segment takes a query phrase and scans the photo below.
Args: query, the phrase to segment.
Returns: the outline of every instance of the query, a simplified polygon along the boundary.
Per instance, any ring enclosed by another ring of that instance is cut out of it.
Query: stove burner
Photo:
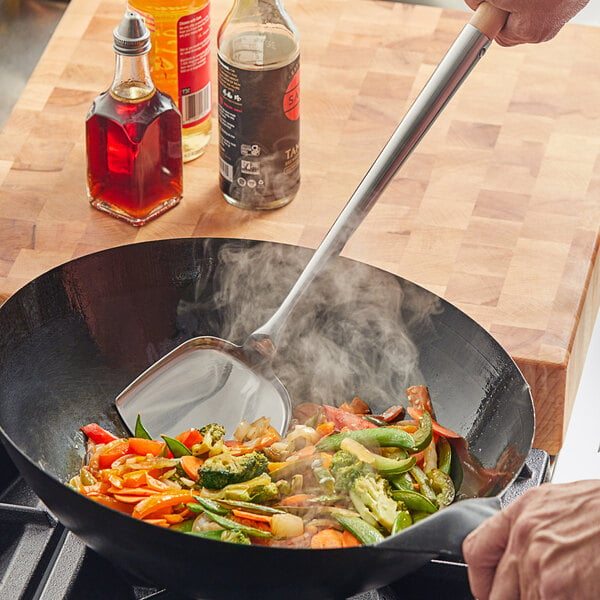
[[[190,600],[169,591],[153,588],[136,581],[88,548],[73,534],[66,530],[50,513],[18,474],[0,447],[0,599],[13,600]],[[410,574],[387,587],[354,596],[351,600],[474,600],[469,590],[465,564],[434,560],[421,569]],[[503,503],[507,504],[527,489],[541,484],[545,479],[549,459],[545,452],[532,449],[520,475],[504,496]]]

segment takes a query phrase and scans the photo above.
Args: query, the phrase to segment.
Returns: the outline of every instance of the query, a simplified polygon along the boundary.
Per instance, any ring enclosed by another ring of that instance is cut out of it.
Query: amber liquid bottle
[[[158,89],[171,96],[182,114],[184,163],[193,160],[203,154],[210,140],[212,127],[211,114],[210,47],[210,9],[209,0],[128,0],[128,7],[142,16],[151,34],[152,48],[149,54],[150,67],[153,80]]]
[[[114,32],[115,73],[111,88],[96,98],[89,111],[86,122],[87,176],[88,197],[92,206],[136,226],[142,225],[178,204],[182,196],[183,176],[181,117],[171,98],[156,89],[151,78],[148,61],[150,42],[149,32],[137,13],[128,12]]]
[[[296,28],[283,6],[282,0],[234,0],[234,5],[218,32],[218,78],[220,173],[220,187],[225,199],[230,203],[241,208],[264,210],[278,208],[288,203],[296,196],[300,183],[299,156],[299,42]]]

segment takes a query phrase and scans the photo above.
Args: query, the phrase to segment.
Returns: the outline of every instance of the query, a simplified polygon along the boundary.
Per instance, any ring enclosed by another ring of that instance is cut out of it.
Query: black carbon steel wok
[[[142,523],[85,498],[63,484],[79,469],[85,449],[81,426],[94,420],[118,433],[127,434],[113,405],[116,394],[139,373],[179,343],[201,333],[241,340],[276,307],[310,257],[311,251],[281,244],[209,238],[168,240],[123,246],[74,260],[33,280],[0,307],[0,433],[8,453],[32,487],[61,522],[102,555],[145,580],[199,598],[278,598],[287,597],[342,598],[389,583],[422,565],[435,556],[458,552],[464,535],[497,506],[497,496],[515,479],[531,446],[534,430],[533,406],[527,384],[509,356],[482,328],[450,304],[406,280],[348,259],[336,258],[321,279],[314,281],[314,294],[302,300],[285,335],[303,342],[290,345],[300,356],[286,356],[286,337],[282,339],[274,368],[297,404],[311,399],[339,405],[357,394],[369,402],[375,412],[401,400],[407,385],[428,384],[439,421],[465,435],[478,462],[499,473],[495,486],[463,488],[465,494],[490,496],[490,500],[464,500],[374,547],[316,551],[242,546],[202,539]]]

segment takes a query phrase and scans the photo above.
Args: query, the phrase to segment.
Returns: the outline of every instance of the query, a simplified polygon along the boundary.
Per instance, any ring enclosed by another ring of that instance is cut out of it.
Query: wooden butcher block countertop
[[[532,387],[537,413],[536,446],[555,454],[561,446],[596,313],[600,303],[598,254],[600,209],[600,28],[569,25],[552,42],[506,49],[493,44],[346,247],[344,254],[410,279],[454,303],[486,328],[513,356]],[[285,4],[300,29],[302,49],[301,84],[301,189],[296,199],[283,209],[260,214],[232,208],[221,198],[217,185],[217,134],[204,156],[185,166],[185,197],[181,205],[142,228],[134,228],[89,207],[85,190],[84,120],[92,99],[109,86],[113,74],[112,31],[124,12],[124,2],[111,0],[72,0],[0,137],[0,302],[41,273],[72,258],[109,247],[150,239],[190,236],[254,238],[315,248],[470,15],[466,12],[372,0],[288,0]],[[214,0],[212,7],[213,43],[230,1]]]

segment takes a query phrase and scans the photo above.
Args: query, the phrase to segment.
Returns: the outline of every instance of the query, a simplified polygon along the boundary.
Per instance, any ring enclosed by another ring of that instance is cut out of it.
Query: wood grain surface
[[[343,254],[411,279],[457,305],[492,333],[513,356],[532,387],[538,419],[535,445],[555,454],[560,448],[600,299],[598,254],[600,207],[600,28],[569,25],[551,42],[508,49],[493,45],[392,183],[347,246]],[[468,12],[369,0],[287,0],[286,5],[301,33],[301,158],[302,182],[299,196],[284,209],[259,214],[230,207],[217,190],[217,134],[204,156],[185,166],[185,197],[181,205],[139,230],[90,208],[85,191],[84,119],[92,99],[109,86],[113,73],[112,31],[123,14],[124,2],[111,0],[72,0],[0,137],[0,302],[37,275],[72,258],[109,247],[150,239],[190,236],[243,237],[316,247],[469,16]],[[218,0],[212,4],[213,41],[230,2]]]

